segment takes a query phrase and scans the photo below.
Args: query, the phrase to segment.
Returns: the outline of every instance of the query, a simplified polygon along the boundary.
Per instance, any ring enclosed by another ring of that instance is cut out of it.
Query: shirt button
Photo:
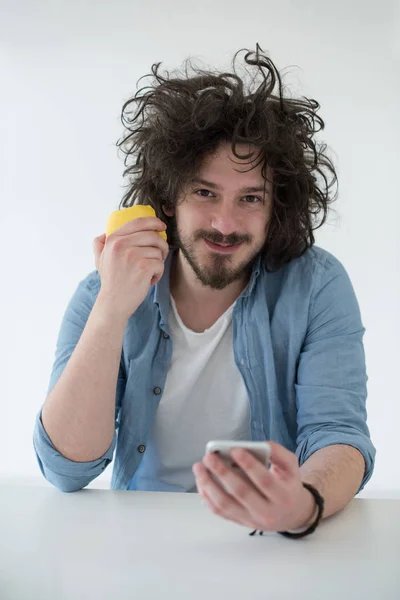
[[[144,453],[146,448],[145,445],[141,444],[142,445],[139,445],[137,449],[140,453]]]
[[[156,387],[153,389],[153,393],[156,395],[160,395],[161,393],[161,389],[160,387]]]
[[[164,331],[163,334],[163,338],[165,339],[169,339],[170,336]]]

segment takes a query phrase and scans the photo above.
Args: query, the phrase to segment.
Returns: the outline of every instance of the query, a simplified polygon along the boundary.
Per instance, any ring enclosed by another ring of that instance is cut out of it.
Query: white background
[[[103,232],[107,215],[117,208],[123,192],[123,161],[114,144],[124,131],[119,119],[122,103],[135,93],[137,78],[149,72],[152,63],[160,61],[170,70],[180,66],[188,55],[209,66],[228,68],[235,50],[260,44],[280,69],[293,92],[316,98],[322,106],[320,114],[327,124],[322,137],[333,151],[340,182],[340,197],[328,224],[317,233],[317,243],[337,256],[348,270],[357,294],[367,332],[365,338],[369,380],[368,414],[371,434],[378,451],[375,472],[364,495],[400,497],[400,475],[398,442],[400,411],[398,376],[400,370],[399,339],[400,286],[399,281],[399,175],[400,20],[393,1],[323,1],[219,0],[192,2],[130,1],[0,0],[0,93],[1,313],[0,480],[22,479],[43,484],[31,444],[35,417],[45,398],[59,326],[67,303],[80,280],[93,270],[92,239]],[[111,466],[93,485],[107,487],[111,476]]]

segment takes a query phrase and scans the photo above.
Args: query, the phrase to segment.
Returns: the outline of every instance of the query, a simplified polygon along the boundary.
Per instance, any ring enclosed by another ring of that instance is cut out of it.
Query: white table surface
[[[238,599],[289,600],[301,599],[314,600],[400,599],[400,500],[354,499],[344,511],[325,521],[313,535],[302,540],[289,540],[277,534],[249,536],[249,530],[214,515],[204,506],[198,494],[131,492],[89,489],[65,495],[54,488],[0,485],[0,600],[114,600],[137,599],[234,600]]]

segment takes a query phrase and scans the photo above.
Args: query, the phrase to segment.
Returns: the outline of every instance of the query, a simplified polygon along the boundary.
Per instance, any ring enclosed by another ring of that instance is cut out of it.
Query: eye
[[[262,200],[260,197],[251,195],[248,195],[243,198],[247,199],[251,199],[250,201],[246,200],[246,203],[251,204],[255,204],[259,202],[262,202]]]
[[[209,190],[205,189],[198,189],[197,191],[196,189],[194,193],[203,197],[211,197],[207,195],[213,193]]]

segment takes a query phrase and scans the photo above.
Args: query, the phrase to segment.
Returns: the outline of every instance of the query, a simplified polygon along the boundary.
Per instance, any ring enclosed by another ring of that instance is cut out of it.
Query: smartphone
[[[264,465],[269,469],[270,463],[270,456],[271,452],[269,444],[266,442],[244,441],[225,440],[215,440],[207,442],[205,453],[216,452],[224,462],[231,468],[236,471],[241,475],[246,476],[242,470],[233,459],[230,454],[231,450],[235,448],[243,448],[249,452]]]

